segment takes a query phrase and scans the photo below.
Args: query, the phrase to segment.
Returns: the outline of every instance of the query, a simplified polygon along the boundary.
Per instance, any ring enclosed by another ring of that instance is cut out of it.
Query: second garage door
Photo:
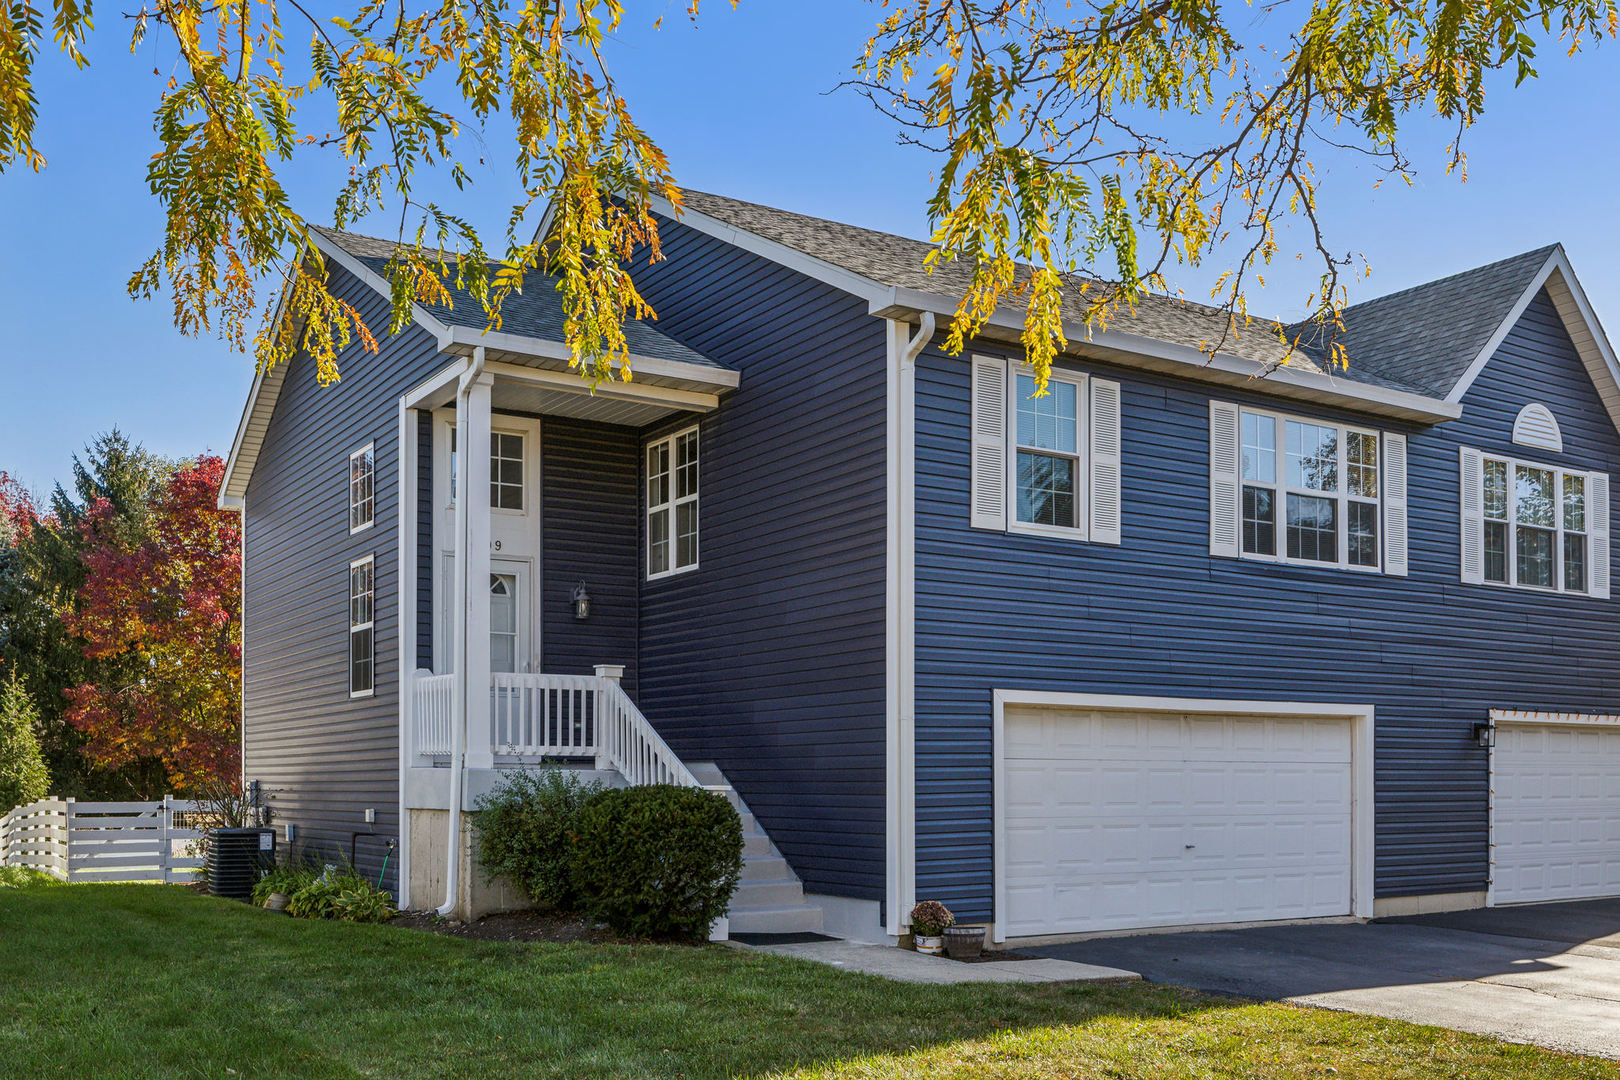
[[[1532,723],[1503,723],[1498,726],[1493,762],[1492,882],[1495,903],[1515,903],[1601,897],[1620,895],[1620,730],[1610,727]]]
[[[998,937],[1057,935],[1136,928],[1342,916],[1352,911],[1352,724],[1349,719],[1009,706],[1004,715],[1001,790],[1002,844]]]

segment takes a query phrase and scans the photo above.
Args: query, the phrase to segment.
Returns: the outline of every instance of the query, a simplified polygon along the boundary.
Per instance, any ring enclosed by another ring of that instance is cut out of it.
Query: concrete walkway
[[[1136,980],[1141,977],[1136,972],[1061,959],[1040,958],[1031,960],[967,963],[888,946],[831,940],[771,945],[748,945],[733,943],[738,947],[819,962],[842,969],[877,975],[903,982],[926,984],[993,983],[1076,983]]]

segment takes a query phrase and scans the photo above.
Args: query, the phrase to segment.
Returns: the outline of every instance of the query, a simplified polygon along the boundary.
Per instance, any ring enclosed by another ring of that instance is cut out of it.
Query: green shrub
[[[286,863],[266,871],[252,889],[252,902],[257,906],[264,906],[272,893],[282,893],[289,897],[316,881],[319,873],[311,867],[294,863]]]
[[[289,894],[288,913],[296,917],[371,923],[384,922],[395,914],[388,894],[350,869],[327,868],[318,874],[308,869],[281,867],[264,876],[259,885],[274,879],[277,884],[295,887]],[[271,887],[263,892],[267,900],[269,893],[288,889]],[[256,902],[260,891],[256,886],[255,896]]]
[[[38,720],[37,711],[19,678],[14,674],[0,685],[0,816],[14,808],[44,798],[49,784],[49,775],[34,728]]]
[[[584,783],[574,774],[557,768],[535,772],[521,771],[509,774],[497,787],[477,800],[473,824],[479,841],[478,860],[488,879],[505,876],[533,902],[567,912],[578,909],[580,899],[572,884],[571,849],[576,815],[585,803],[604,789],[599,782]]]
[[[636,936],[706,938],[711,923],[725,913],[741,872],[743,841],[739,815],[723,795],[696,788],[657,785],[604,791],[592,797],[576,815],[573,851],[573,881],[587,913],[608,923],[618,933]]]
[[[9,866],[0,868],[0,889],[13,888],[29,888],[64,884],[52,875],[31,867]]]

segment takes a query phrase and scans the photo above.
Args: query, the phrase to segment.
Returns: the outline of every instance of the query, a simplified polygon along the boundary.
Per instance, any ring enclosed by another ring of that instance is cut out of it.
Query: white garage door
[[[1495,903],[1513,903],[1620,895],[1620,730],[1588,725],[1499,724],[1494,752],[1493,889]]]
[[[1004,721],[1001,921],[1007,937],[1064,934],[1145,927],[1339,916],[1351,913],[1352,843],[1352,731],[1347,719],[1241,716],[1008,707]]]

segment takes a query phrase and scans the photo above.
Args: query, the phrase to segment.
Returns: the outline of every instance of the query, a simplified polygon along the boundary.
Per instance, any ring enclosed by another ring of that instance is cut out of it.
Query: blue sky
[[[39,175],[14,170],[1,176],[0,319],[8,330],[0,362],[7,394],[0,429],[0,467],[40,492],[68,474],[71,455],[95,434],[116,425],[155,451],[175,456],[228,451],[252,375],[252,361],[212,338],[187,339],[173,329],[167,303],[130,301],[125,280],[160,240],[161,218],[143,178],[154,145],[149,116],[173,58],[149,45],[131,56],[121,20],[113,18],[93,38],[91,69],[78,73],[53,56],[40,74],[41,146],[51,164]],[[915,236],[925,236],[931,161],[896,145],[890,125],[854,94],[829,92],[847,72],[878,9],[858,0],[821,0],[812,6],[745,0],[737,11],[711,0],[694,29],[670,1],[662,32],[630,25],[613,50],[611,62],[636,115],[670,153],[679,181],[692,187]],[[1543,79],[1514,91],[1506,81],[1494,87],[1486,120],[1470,134],[1470,180],[1444,176],[1437,157],[1447,134],[1433,123],[1414,127],[1417,184],[1385,183],[1351,161],[1324,162],[1322,199],[1335,247],[1365,253],[1375,274],[1351,295],[1359,300],[1555,241],[1563,241],[1600,316],[1620,334],[1620,219],[1612,209],[1620,146],[1612,136],[1612,103],[1620,83],[1620,49],[1609,47],[1568,62],[1554,48],[1542,62]],[[466,196],[441,183],[432,193],[488,230],[499,230],[511,196],[500,166],[506,156],[492,135],[486,172]],[[1264,314],[1297,315],[1315,276],[1290,262],[1268,270],[1268,290],[1251,298],[1251,308]],[[284,181],[313,221],[328,221],[339,168],[330,163],[289,172]],[[1193,298],[1203,298],[1216,267],[1176,280]]]

